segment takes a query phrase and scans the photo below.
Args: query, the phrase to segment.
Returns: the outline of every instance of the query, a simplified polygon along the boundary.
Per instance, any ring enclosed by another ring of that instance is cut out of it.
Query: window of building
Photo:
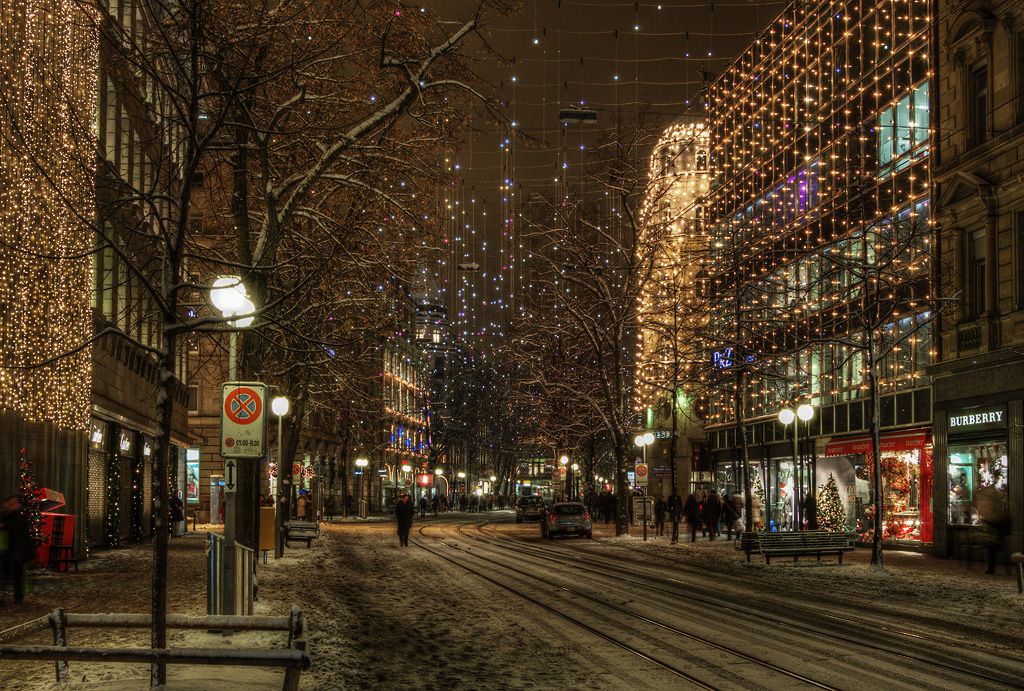
[[[990,109],[989,102],[988,73],[988,67],[986,62],[981,62],[974,65],[971,70],[969,91],[970,99],[968,118],[968,127],[973,145],[979,145],[988,140],[988,117]]]
[[[909,166],[911,162],[927,154],[929,118],[928,111],[928,84],[924,83],[900,98],[895,105],[885,109],[880,113],[878,120],[878,154],[879,178],[884,179]]]
[[[992,503],[994,509],[1008,500],[1008,459],[1006,445],[1000,442],[981,444],[949,445],[949,525],[976,525],[982,521],[978,508]]]
[[[985,275],[986,267],[985,244],[985,231],[978,231],[971,234],[970,273],[970,292],[969,296],[972,317],[978,317],[985,313]]]

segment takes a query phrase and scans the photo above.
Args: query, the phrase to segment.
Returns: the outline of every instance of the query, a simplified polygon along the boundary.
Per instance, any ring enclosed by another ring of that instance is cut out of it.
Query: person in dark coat
[[[185,520],[184,505],[182,501],[176,494],[172,494],[169,499],[169,521],[170,535],[174,537],[178,536],[180,524]]]
[[[679,522],[683,516],[683,503],[677,489],[668,497],[667,504],[669,516],[672,523],[672,528],[671,543],[677,543],[679,535]]]
[[[738,515],[734,506],[731,500],[727,498],[721,502],[721,521],[725,528],[727,535],[727,539],[731,542]]]
[[[24,565],[31,559],[33,547],[29,521],[22,509],[21,501],[19,495],[12,495],[4,503],[0,513],[0,528],[8,532],[8,550],[0,558],[0,574],[2,586],[0,598],[6,593],[7,582],[13,582],[14,602],[19,604],[23,601],[25,586],[24,577]]]
[[[692,492],[688,497],[683,507],[683,514],[690,527],[691,537],[691,542],[695,542],[697,531],[700,525],[700,518],[699,505],[695,495]]]
[[[421,518],[426,518],[428,507],[428,501],[425,495],[420,498],[419,504],[420,514]]]
[[[412,525],[412,521],[415,514],[415,507],[411,499],[404,490],[400,490],[398,500],[395,506],[395,513],[398,525],[398,534],[401,546],[408,546],[409,535]]]
[[[653,507],[655,522],[655,535],[664,535],[665,514],[668,507],[664,497],[659,495]]]
[[[716,490],[712,489],[704,502],[703,511],[703,519],[706,525],[709,536],[709,540],[714,540],[716,535],[717,525],[721,517],[722,505]]]

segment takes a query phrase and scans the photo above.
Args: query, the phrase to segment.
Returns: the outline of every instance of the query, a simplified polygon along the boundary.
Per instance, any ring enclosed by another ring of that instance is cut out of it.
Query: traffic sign
[[[237,482],[237,469],[236,467],[237,459],[233,458],[226,458],[224,466],[224,475],[225,479],[224,486],[224,491],[227,493],[232,493],[236,492]]]
[[[221,428],[221,438],[220,453],[223,457],[242,458],[261,458],[266,454],[267,402],[267,388],[265,384],[257,382],[227,382],[222,385]]]
[[[634,468],[637,484],[641,486],[646,486],[648,483],[648,464],[644,463],[637,463]]]
[[[552,470],[552,479],[562,482],[566,481],[566,469],[563,467],[553,467]]]

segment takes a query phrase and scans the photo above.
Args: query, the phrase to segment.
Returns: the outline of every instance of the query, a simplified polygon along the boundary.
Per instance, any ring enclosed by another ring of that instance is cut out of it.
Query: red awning
[[[880,439],[880,445],[882,453],[891,452],[897,453],[923,448],[931,443],[931,437],[930,430],[922,430],[904,431],[896,433],[883,434]],[[871,457],[871,436],[860,436],[843,439],[838,439],[826,444],[825,456],[837,456],[859,454]]]

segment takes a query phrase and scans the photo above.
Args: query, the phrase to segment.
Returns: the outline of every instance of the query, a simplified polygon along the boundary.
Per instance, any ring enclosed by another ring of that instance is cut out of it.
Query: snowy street
[[[1015,578],[1004,568],[987,577],[983,566],[907,552],[886,552],[886,573],[868,571],[868,549],[847,553],[841,566],[833,557],[774,560],[771,567],[756,553],[750,562],[726,540],[670,543],[667,537],[611,537],[611,526],[596,523],[594,539],[541,540],[537,523],[515,524],[510,511],[415,519],[410,547],[399,547],[393,520],[335,522],[308,548],[289,549],[286,558],[260,566],[257,614],[284,615],[297,604],[309,619],[312,668],[302,676],[302,689],[636,689],[698,688],[973,689],[1024,688],[1024,601],[1017,596]],[[44,573],[23,605],[0,608],[0,630],[37,617],[60,605],[70,613],[149,611],[149,545],[95,554],[77,573]],[[200,615],[205,609],[203,531],[171,540],[170,613]],[[170,689],[279,689],[281,673],[237,667],[171,668]],[[145,689],[149,670],[130,665],[71,663],[72,689]],[[220,633],[170,632],[171,647],[284,647],[281,635]],[[0,668],[0,689],[27,691],[55,688],[52,663],[5,662]],[[148,631],[71,631],[69,645],[147,645]],[[50,644],[48,632],[20,643]]]

